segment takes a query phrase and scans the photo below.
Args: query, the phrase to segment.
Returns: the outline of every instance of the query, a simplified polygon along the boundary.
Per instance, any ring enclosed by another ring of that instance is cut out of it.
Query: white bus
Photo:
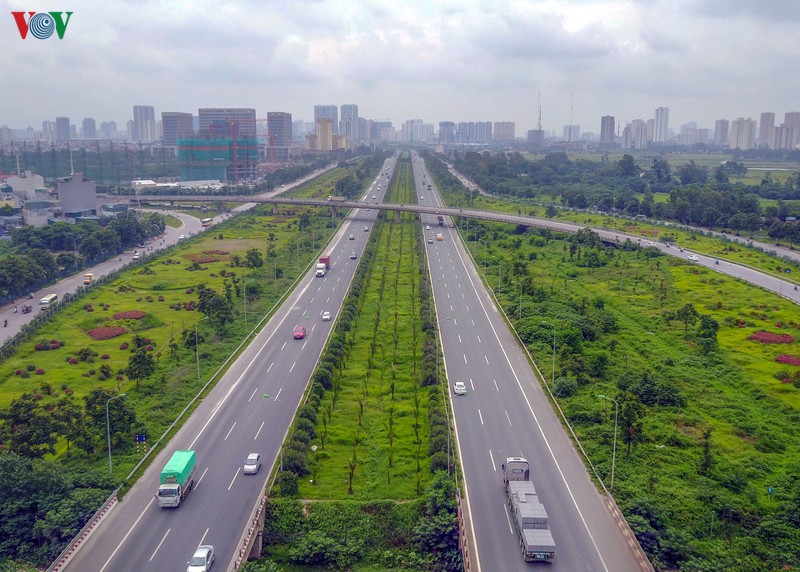
[[[54,304],[58,297],[58,295],[54,293],[52,293],[45,296],[41,299],[40,300],[39,304],[46,307],[51,305]]]
[[[204,227],[209,227],[211,224],[213,220],[212,218],[203,218],[205,219],[201,219],[201,225]]]

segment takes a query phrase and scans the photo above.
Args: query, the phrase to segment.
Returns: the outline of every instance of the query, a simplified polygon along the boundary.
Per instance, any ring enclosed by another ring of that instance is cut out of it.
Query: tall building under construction
[[[256,175],[256,168],[258,161],[258,139],[254,137],[239,137],[190,138],[177,139],[177,153],[181,179],[185,181],[212,180],[218,180],[226,184],[236,184],[240,182],[253,180]]]

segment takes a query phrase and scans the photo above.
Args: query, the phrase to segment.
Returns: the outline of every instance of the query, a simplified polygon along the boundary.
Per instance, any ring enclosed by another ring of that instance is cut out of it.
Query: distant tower
[[[655,110],[655,126],[653,140],[656,143],[667,143],[669,131],[668,132],[669,108],[665,107],[660,107]]]
[[[541,114],[541,105],[540,90],[537,93],[537,105],[538,113],[537,128],[534,130],[529,130],[527,135],[528,143],[537,146],[542,146],[544,143],[544,133],[542,129]]]

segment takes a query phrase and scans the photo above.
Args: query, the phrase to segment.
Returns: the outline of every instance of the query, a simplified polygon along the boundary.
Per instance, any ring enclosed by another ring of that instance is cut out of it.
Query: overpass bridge
[[[177,203],[198,202],[202,203],[225,202],[272,204],[274,214],[278,213],[278,205],[296,205],[331,208],[338,215],[338,209],[372,209],[397,212],[408,212],[466,218],[546,228],[566,232],[575,232],[584,226],[574,223],[565,223],[543,218],[494,212],[465,208],[444,207],[432,205],[386,203],[350,200],[336,200],[301,198],[291,198],[278,196],[270,197],[259,195],[139,195],[139,197],[130,196],[130,202],[146,205],[175,207]]]

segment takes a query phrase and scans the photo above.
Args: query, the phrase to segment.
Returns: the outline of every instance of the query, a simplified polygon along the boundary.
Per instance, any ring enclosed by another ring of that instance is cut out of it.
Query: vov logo
[[[34,37],[41,40],[49,38],[55,30],[59,39],[63,39],[67,27],[71,16],[74,12],[15,12],[11,12],[14,18],[22,40],[26,39],[28,32]]]

